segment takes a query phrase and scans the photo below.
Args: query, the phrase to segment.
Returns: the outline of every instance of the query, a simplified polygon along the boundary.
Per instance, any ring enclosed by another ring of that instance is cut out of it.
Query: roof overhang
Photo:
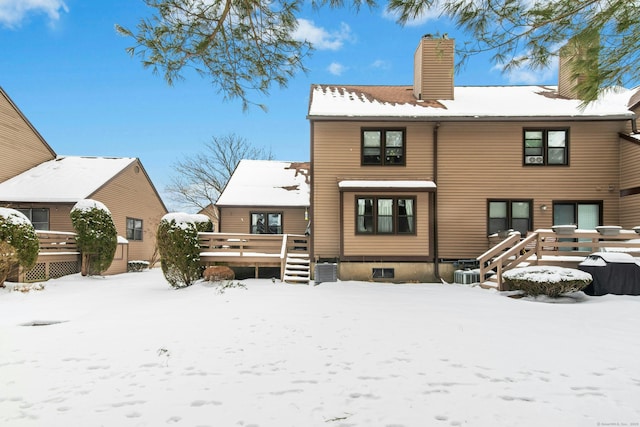
[[[538,122],[543,121],[547,122],[588,121],[625,121],[635,119],[636,115],[631,112],[629,114],[609,115],[581,115],[559,116],[443,116],[361,116],[307,115],[307,119],[311,121],[368,121],[391,122],[494,122]]]
[[[436,188],[435,182],[428,180],[340,180],[338,183],[338,187],[340,191],[387,191],[391,190],[400,191],[402,190],[413,191],[434,192]]]

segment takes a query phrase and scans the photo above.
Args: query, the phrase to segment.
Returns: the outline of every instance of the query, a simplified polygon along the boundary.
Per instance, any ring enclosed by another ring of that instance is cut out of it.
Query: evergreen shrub
[[[166,279],[173,288],[183,288],[191,285],[200,278],[202,269],[200,265],[200,247],[198,239],[198,227],[193,215],[182,213],[169,213],[162,218],[159,224],[157,235],[157,244],[160,255],[161,267]]]
[[[502,273],[502,277],[509,290],[521,290],[526,295],[533,296],[544,295],[555,298],[567,293],[580,291],[587,287],[592,281],[592,276],[588,273],[575,269],[553,266],[531,266],[527,267],[515,268]]]
[[[82,275],[97,275],[108,269],[112,262],[117,248],[117,231],[110,212],[105,205],[98,201],[90,199],[86,199],[77,203],[72,209],[70,213],[72,224],[77,234],[76,239],[79,249],[82,254]]]
[[[35,264],[37,260],[39,249],[39,239],[32,224],[26,216],[17,210],[8,208],[0,208],[0,287],[2,287],[10,272],[16,263],[26,270],[31,269]]]

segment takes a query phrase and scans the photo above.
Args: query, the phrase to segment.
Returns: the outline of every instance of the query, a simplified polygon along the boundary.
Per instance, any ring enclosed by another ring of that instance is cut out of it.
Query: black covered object
[[[579,269],[592,275],[593,281],[584,291],[586,294],[597,296],[608,294],[625,295],[640,295],[640,261],[629,254],[623,253],[616,253],[598,252],[592,254],[577,266]]]

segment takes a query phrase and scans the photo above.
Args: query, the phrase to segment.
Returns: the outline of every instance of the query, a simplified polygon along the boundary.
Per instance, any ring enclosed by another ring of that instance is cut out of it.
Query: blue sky
[[[243,113],[240,102],[223,102],[221,93],[205,79],[193,75],[171,87],[124,51],[133,41],[117,34],[114,29],[115,23],[134,30],[139,19],[150,12],[141,0],[0,0],[0,85],[59,155],[119,156],[139,157],[161,195],[172,174],[172,166],[177,160],[201,151],[204,143],[213,137],[234,134],[244,138],[253,146],[270,148],[276,160],[298,161],[309,160],[309,125],[306,117],[310,85],[314,83],[343,84],[411,84],[413,54],[420,37],[427,33],[447,33],[460,44],[464,37],[445,21],[432,17],[402,28],[385,14],[383,9],[354,11],[349,9],[312,11],[311,7],[300,13],[299,35],[313,42],[317,49],[305,64],[310,72],[298,74],[284,90],[274,86],[269,97],[255,99],[267,105],[268,113],[254,107]],[[495,69],[485,55],[473,58],[455,77],[455,85],[556,84],[556,72],[534,73],[524,71],[508,76]]]

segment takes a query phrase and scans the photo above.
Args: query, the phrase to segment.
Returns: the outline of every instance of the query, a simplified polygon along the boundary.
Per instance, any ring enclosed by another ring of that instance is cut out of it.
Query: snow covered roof
[[[501,86],[455,87],[455,100],[420,101],[414,98],[412,86],[346,86],[312,85],[311,98],[308,115],[309,119],[364,118],[382,118],[457,120],[527,119],[553,118],[559,119],[630,119],[636,116],[628,108],[629,99],[636,92],[625,89],[607,92],[601,99],[581,108],[582,101],[566,98],[559,95],[556,86]]]
[[[241,160],[232,175],[216,204],[218,206],[309,206],[310,200],[309,175],[309,163],[262,160]]]
[[[75,203],[90,196],[116,175],[136,160],[135,158],[80,157],[76,156],[63,156],[43,163],[0,184],[0,201],[11,202],[24,202]]]

